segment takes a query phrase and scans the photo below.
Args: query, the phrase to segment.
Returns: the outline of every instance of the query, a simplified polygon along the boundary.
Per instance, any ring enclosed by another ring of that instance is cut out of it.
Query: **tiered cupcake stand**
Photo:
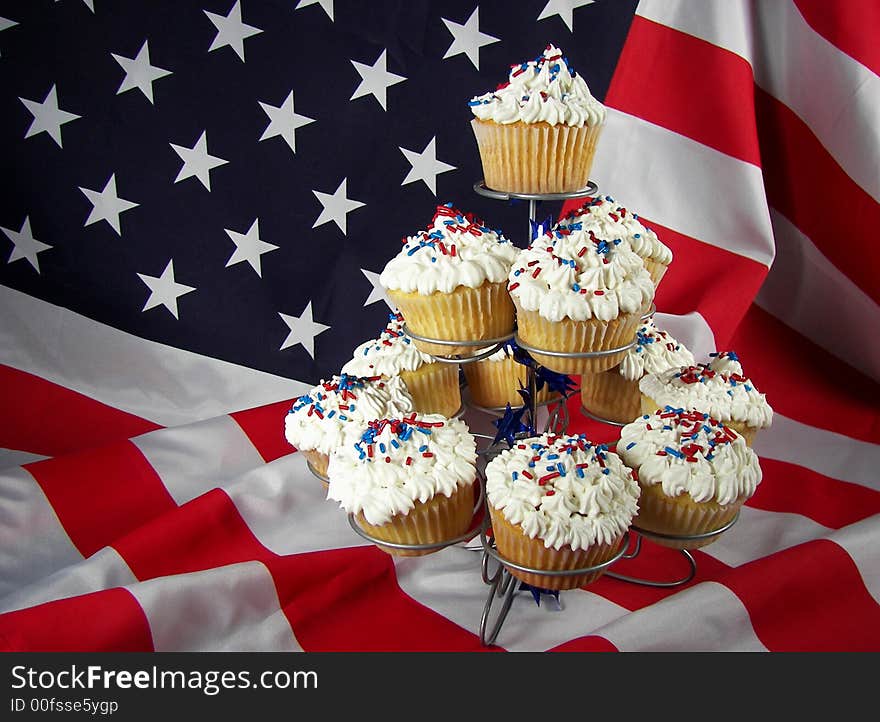
[[[391,543],[371,536],[358,523],[354,514],[348,514],[349,523],[353,530],[365,540],[403,556],[416,556],[431,553],[452,545],[467,543],[479,536],[482,551],[481,579],[490,589],[481,616],[479,634],[481,643],[486,647],[494,644],[511,608],[516,592],[525,587],[510,570],[528,574],[557,577],[579,576],[602,571],[604,575],[621,581],[658,588],[670,588],[682,586],[694,578],[697,568],[696,561],[689,550],[703,546],[713,541],[735,524],[739,515],[721,529],[697,535],[675,536],[657,533],[632,525],[621,541],[620,547],[613,557],[600,564],[585,568],[561,571],[536,569],[523,566],[503,557],[489,537],[490,520],[485,492],[485,464],[505,448],[504,442],[496,442],[496,437],[475,433],[475,437],[489,442],[478,453],[479,460],[477,471],[479,490],[470,529],[457,537],[430,544],[412,545]],[[688,560],[689,570],[684,577],[670,581],[658,581],[623,575],[607,570],[617,561],[634,559],[640,552],[643,538],[660,545],[676,549]],[[562,358],[596,358],[633,348],[635,341],[622,348],[596,352],[561,352],[536,348],[524,343],[515,333],[499,338],[476,340],[446,340],[422,337],[412,333],[404,323],[403,332],[411,338],[428,343],[478,349],[473,355],[430,355],[439,362],[459,364],[471,363],[487,358],[502,348],[512,338],[523,351]],[[566,433],[570,421],[565,397],[557,397],[540,404],[536,403],[536,369],[529,365],[527,379],[529,390],[527,407],[528,431],[518,435],[524,438],[544,432]],[[598,186],[591,181],[583,190],[570,193],[542,194],[526,194],[499,192],[486,187],[482,180],[474,184],[474,191],[482,196],[503,201],[524,200],[529,202],[529,239],[535,226],[537,202],[563,201],[597,195]],[[457,416],[462,415],[466,407],[500,417],[508,408],[484,408],[466,401]],[[542,430],[538,430],[538,407],[553,405]],[[623,424],[599,417],[581,404],[581,412],[594,420],[619,427]],[[656,307],[652,305],[642,322],[654,315]],[[327,478],[319,474],[309,465],[311,472],[326,482]],[[499,606],[492,617],[493,608],[500,599]],[[490,571],[492,560],[496,563],[494,571]],[[629,550],[630,543],[634,538],[633,549]]]

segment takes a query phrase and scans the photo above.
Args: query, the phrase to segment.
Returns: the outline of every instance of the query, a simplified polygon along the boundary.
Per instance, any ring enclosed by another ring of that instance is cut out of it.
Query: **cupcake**
[[[628,244],[633,251],[642,259],[656,288],[665,274],[673,259],[672,251],[661,241],[653,230],[643,225],[638,215],[618,203],[609,195],[599,198],[585,198],[579,207],[568,213],[559,225],[565,227],[580,223],[583,227],[593,229],[596,236],[602,238],[619,239]]]
[[[426,414],[435,413],[450,417],[457,414],[462,405],[459,381],[459,365],[439,361],[419,350],[403,332],[403,318],[400,313],[394,312],[389,315],[389,322],[377,338],[361,343],[353,352],[352,358],[342,368],[342,372],[362,376],[380,375],[386,377],[400,376],[413,400],[413,408],[416,412]]]
[[[288,442],[302,452],[315,471],[322,476],[326,476],[330,454],[351,437],[359,437],[370,420],[391,415],[402,415],[413,411],[413,399],[399,377],[388,378],[377,376],[359,377],[343,373],[319,384],[306,394],[297,398],[285,418],[285,436]]]
[[[404,417],[386,418],[372,421],[357,441],[344,445],[330,458],[328,498],[338,501],[344,510],[354,515],[361,528],[372,537],[396,544],[419,545],[443,542],[465,534],[471,525],[474,513],[474,492],[476,452],[475,439],[464,422],[437,415],[412,414]],[[394,555],[418,556],[431,552],[423,550],[403,550],[379,545],[380,549]]]
[[[519,252],[510,271],[508,289],[516,307],[519,341],[539,363],[554,371],[565,374],[599,373],[619,364],[634,341],[644,313],[650,306],[655,289],[642,260],[620,239],[602,239],[581,224],[572,223],[565,227],[556,227],[535,239],[529,247]],[[567,358],[532,350],[539,349],[557,352],[600,353],[596,356]]]
[[[631,421],[641,414],[641,397],[639,382],[643,375],[660,373],[669,369],[694,364],[695,360],[691,352],[667,333],[657,328],[650,318],[637,330],[636,345],[628,351],[618,366],[598,374],[584,374],[581,379],[581,401],[587,410],[603,419],[623,424]]]
[[[604,445],[595,446],[582,435],[543,435],[519,441],[490,461],[486,468],[486,492],[494,539],[499,554],[509,561],[528,568],[549,571],[585,569],[611,560],[620,549],[624,535],[638,509],[639,488],[630,469]],[[510,574],[530,585],[545,589],[569,589],[585,585],[597,579],[604,570],[569,576],[547,575],[521,571],[508,566]]]
[[[401,251],[388,262],[380,275],[380,282],[405,319],[407,328],[415,336],[446,340],[477,341],[501,338],[513,332],[514,309],[505,287],[506,278],[517,250],[500,231],[493,231],[471,214],[466,215],[448,204],[437,207],[431,223],[427,229],[405,239]],[[414,338],[416,345],[424,352],[443,356],[472,355],[476,347],[429,343]]]
[[[471,402],[480,407],[494,409],[498,408],[503,409],[509,403],[512,407],[521,406],[524,401],[518,390],[528,388],[528,367],[516,359],[516,343],[511,340],[493,354],[482,360],[461,366],[467,382]],[[536,402],[540,404],[548,401],[555,395],[545,383],[536,393]]]
[[[483,168],[485,186],[499,191],[521,193],[559,193],[579,190],[587,186],[598,139],[605,122],[606,108],[591,95],[585,80],[571,66],[558,48],[550,44],[536,59],[511,66],[508,81],[498,86],[496,90],[473,98],[469,104],[474,117],[471,121]]]
[[[695,536],[718,530],[733,521],[745,501],[753,495],[762,475],[757,455],[737,432],[704,412],[667,408],[643,416],[623,427],[617,449],[626,464],[636,471],[641,493],[638,513],[632,525],[647,531],[670,536]],[[650,537],[657,543],[675,548],[690,549],[702,547],[718,539],[720,534],[707,539],[681,540]]]
[[[647,374],[639,382],[642,410],[645,414],[666,406],[703,411],[732,428],[744,437],[750,447],[758,430],[771,426],[773,412],[764,395],[758,391],[753,382],[745,376],[738,357],[733,351],[710,354],[710,362],[674,368],[663,372]]]

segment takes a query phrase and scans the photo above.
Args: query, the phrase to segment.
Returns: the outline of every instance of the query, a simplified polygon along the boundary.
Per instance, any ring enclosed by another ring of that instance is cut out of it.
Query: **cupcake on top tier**
[[[655,289],[643,262],[628,245],[617,239],[603,239],[579,223],[571,223],[564,227],[555,227],[535,240],[517,255],[510,273],[508,289],[517,310],[518,333],[521,342],[532,347],[558,352],[595,352],[624,349],[613,353],[584,358],[566,358],[529,351],[536,360],[549,369],[566,374],[599,373],[618,364],[627,352],[626,346],[633,342],[645,312],[653,300]]]
[[[370,536],[392,543],[413,545],[432,544],[452,539],[468,531],[474,515],[474,483],[476,476],[476,443],[465,422],[436,415],[410,415],[372,420],[359,438],[344,445],[331,458],[328,472],[330,480],[328,498],[338,501],[344,510],[355,515],[359,524]],[[400,550],[379,545],[381,549],[395,555],[419,556],[430,552],[415,550]]]
[[[507,275],[517,250],[501,232],[490,229],[480,220],[447,204],[438,206],[428,229],[404,239],[400,252],[388,262],[380,275],[380,282],[405,319],[408,330],[420,337],[447,340],[477,341],[502,337],[512,332],[514,324],[514,309],[505,288]],[[437,344],[415,340],[417,347],[427,353],[446,356],[473,354],[475,347]]]
[[[746,500],[753,495],[763,476],[756,454],[734,430],[703,412],[667,407],[639,418],[623,427],[617,449],[625,462],[636,471],[641,493],[638,514],[632,523],[639,528],[665,535],[678,536],[701,535],[721,528],[733,520]],[[695,541],[651,538],[659,544],[676,548],[698,548],[719,539],[715,536]]]
[[[391,312],[387,325],[376,339],[369,340],[361,344],[354,350],[352,358],[341,368],[344,373],[366,376],[380,375],[386,377],[400,376],[413,399],[413,410],[425,414],[435,413],[450,417],[456,414],[461,406],[459,378],[459,365],[437,361],[417,348],[412,341],[402,332],[403,318],[399,312]]]
[[[499,554],[510,561],[529,568],[543,570],[574,570],[595,566],[611,559],[619,549],[624,535],[638,509],[639,488],[629,468],[604,445],[594,445],[582,435],[543,435],[522,440],[490,461],[486,468],[486,491],[494,538]],[[528,584],[547,589],[571,589],[592,582],[601,575],[601,571],[572,576],[551,576],[520,571],[508,566],[509,573]]]
[[[666,406],[703,411],[732,428],[744,437],[747,444],[751,445],[758,430],[771,426],[773,412],[764,394],[759,392],[752,381],[745,376],[738,357],[733,351],[710,354],[711,360],[707,363],[684,366],[646,375],[639,382],[643,413],[649,413]]]
[[[386,378],[377,375],[359,377],[343,373],[318,384],[306,394],[297,398],[285,418],[285,436],[288,442],[302,452],[314,469],[321,475],[326,475],[330,455],[350,437],[359,437],[370,420],[389,415],[404,414],[413,411],[413,400],[400,378],[396,377]]]
[[[585,80],[571,66],[560,50],[551,44],[535,59],[511,66],[508,79],[495,90],[473,98],[469,103],[474,118],[471,122],[481,158],[486,186],[499,191],[523,193],[556,193],[580,190],[587,185],[598,139],[605,122],[606,108],[591,95]]]
[[[596,235],[601,238],[619,239],[627,243],[638,256],[642,258],[656,288],[666,272],[673,259],[672,250],[662,243],[655,232],[640,221],[639,216],[618,203],[609,195],[599,198],[585,198],[579,207],[569,212],[559,225],[564,227],[579,223],[585,227],[593,229]]]
[[[602,418],[619,423],[628,423],[641,414],[641,396],[638,383],[645,374],[660,373],[671,368],[677,368],[695,363],[693,355],[686,347],[664,331],[657,328],[652,319],[648,319],[637,331],[636,345],[628,351],[618,366],[598,374],[584,374],[581,379],[581,400],[586,409]]]

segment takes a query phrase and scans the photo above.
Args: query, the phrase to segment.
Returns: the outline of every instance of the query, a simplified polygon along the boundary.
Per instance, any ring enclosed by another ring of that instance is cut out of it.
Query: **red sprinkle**
[[[530,479],[534,479],[534,476],[529,472],[525,470],[521,471],[522,475]]]
[[[541,271],[541,268],[537,266],[532,274],[533,279],[534,278],[537,278]]]
[[[515,282],[509,286],[508,289],[510,291],[515,290],[520,285],[519,282]]]

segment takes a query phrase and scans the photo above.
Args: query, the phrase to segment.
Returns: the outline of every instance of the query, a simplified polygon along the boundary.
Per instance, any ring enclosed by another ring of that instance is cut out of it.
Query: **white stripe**
[[[225,415],[184,426],[153,431],[132,439],[162,480],[166,488],[177,503],[182,504],[214,488],[219,487],[248,470],[264,466],[264,461],[240,426],[229,416]]]
[[[880,329],[880,306],[831,263],[799,229],[780,213],[771,208],[770,214],[777,245],[777,255],[770,272],[755,299],[756,304],[832,354],[876,380],[880,380],[880,334],[865,333],[865,329]]]
[[[602,141],[598,145],[592,175],[599,184],[601,193],[606,193],[647,219],[686,235],[769,266],[774,258],[774,244],[761,169],[671,131],[609,107]]]
[[[726,0],[641,0],[637,10],[638,15],[697,37],[741,56],[752,66],[756,84],[798,115],[849,176],[872,197],[880,203],[880,136],[876,131],[877,119],[880,115],[880,77],[826,40],[808,25],[792,1],[753,2]]]
[[[857,567],[868,591],[875,600],[880,604],[880,556],[877,543],[880,536],[880,515],[875,515],[866,519],[843,528],[831,534],[828,538],[840,546],[850,555]]]
[[[0,613],[23,609],[45,603],[134,583],[137,579],[119,553],[111,547],[104,547],[87,559],[71,564],[51,573],[35,577],[33,582],[12,592],[0,600]]]
[[[662,330],[667,331],[670,335],[689,349],[699,363],[709,361],[709,354],[716,351],[715,341],[713,331],[702,315],[695,310],[685,315],[676,315],[657,312],[654,319],[656,325]]]
[[[823,538],[833,530],[804,516],[792,513],[772,512],[746,506],[741,511],[739,519],[733,527],[714,542],[700,550],[729,566],[735,567],[770,556],[776,553],[803,543]]]
[[[263,564],[258,562],[245,562],[197,572],[158,578],[126,587],[142,606],[150,626],[155,652],[203,651],[302,651],[280,606],[272,576]]]
[[[50,457],[34,453],[10,449],[0,448],[0,470],[7,469],[20,466],[37,461],[44,460]]]
[[[756,635],[747,610],[739,598],[725,586],[714,582],[703,582],[647,607],[626,615],[609,625],[599,629],[597,633],[609,640],[621,651],[727,651],[768,651]]]
[[[49,501],[32,475],[19,466],[0,474],[0,597],[7,595],[68,565],[80,562],[83,558],[68,536]]]
[[[880,492],[880,446],[830,431],[812,427],[776,413],[770,428],[759,431],[753,444],[754,450],[761,456],[805,467],[828,477],[861,485]]]
[[[0,362],[38,376],[102,402],[164,426],[183,424],[294,397],[308,390],[312,385],[262,372],[139,338],[6,287],[0,285]]]
[[[398,584],[407,595],[478,636],[481,613],[488,598],[489,587],[481,582],[480,567],[481,553],[454,546],[434,554],[415,558],[394,558]],[[521,591],[516,593],[513,604],[500,630],[496,644],[510,651],[537,651],[549,649],[575,638],[592,634],[600,627],[628,614],[627,610],[601,596],[582,590],[560,591],[559,600],[562,610],[556,610],[554,601],[549,596],[538,606],[529,592]],[[494,623],[501,606],[501,600],[496,598],[490,614],[490,623]]]
[[[326,499],[326,492],[320,481],[308,471],[304,456],[295,452],[244,474],[226,486],[226,491],[241,516],[260,543],[276,554],[287,555],[365,545],[369,543],[353,531],[349,525],[347,516],[337,503]]]

